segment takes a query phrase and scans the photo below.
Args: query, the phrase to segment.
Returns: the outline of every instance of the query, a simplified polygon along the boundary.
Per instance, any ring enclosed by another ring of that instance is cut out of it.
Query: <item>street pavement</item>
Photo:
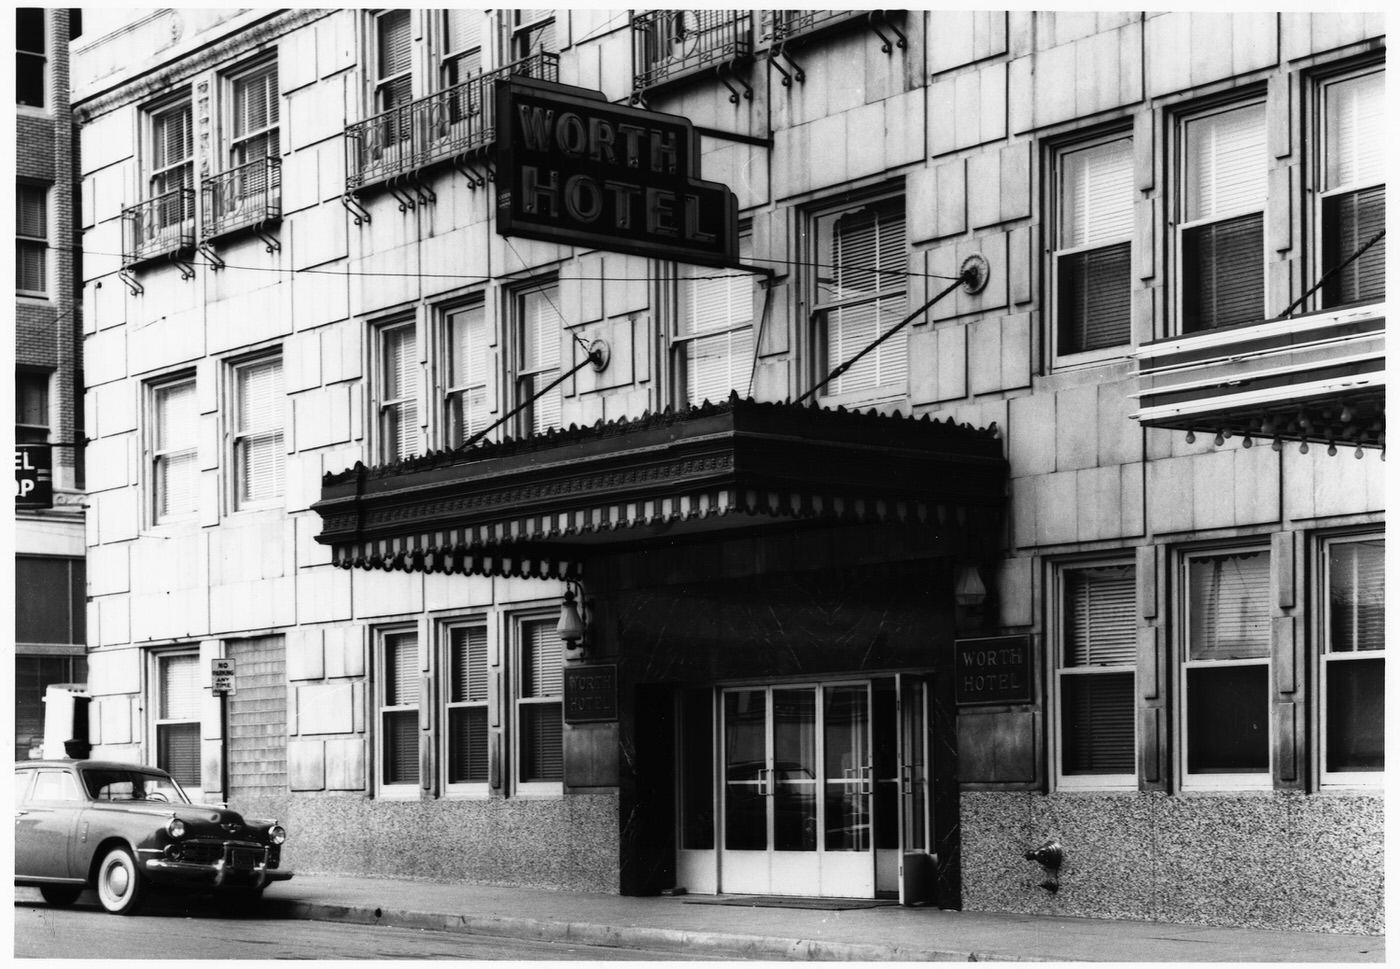
[[[637,897],[298,873],[292,881],[270,887],[256,915],[263,918],[289,918],[427,929],[490,937],[707,955],[713,959],[889,961],[1324,962],[1384,962],[1384,937],[976,912],[961,912],[887,905],[846,909],[819,909],[710,904],[709,896]],[[19,899],[32,890],[16,889]]]

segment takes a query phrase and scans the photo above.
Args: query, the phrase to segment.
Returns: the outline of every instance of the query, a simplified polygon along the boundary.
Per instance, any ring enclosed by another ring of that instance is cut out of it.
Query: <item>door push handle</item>
[[[859,780],[860,782],[859,793],[865,795],[871,794],[873,786],[872,781],[872,767],[868,765],[859,768]]]
[[[900,768],[900,785],[902,794],[911,794],[913,791],[913,774],[911,765],[904,764]]]
[[[760,796],[773,796],[774,792],[773,785],[773,770],[768,768],[763,768],[758,770],[759,792]]]

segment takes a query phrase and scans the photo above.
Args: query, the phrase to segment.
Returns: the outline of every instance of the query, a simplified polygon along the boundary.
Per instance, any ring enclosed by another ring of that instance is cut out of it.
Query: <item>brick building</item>
[[[82,424],[80,267],[75,209],[77,194],[77,144],[69,100],[68,41],[81,30],[77,11],[22,6],[15,11],[17,49],[15,379],[15,444],[29,446],[26,457],[48,488],[34,501],[17,495],[15,530],[16,572],[15,618],[16,758],[27,758],[43,735],[45,687],[58,683],[83,683],[86,674]]]
[[[74,100],[83,135],[91,662],[97,751],[161,763],[201,796],[254,804],[288,824],[293,867],[609,891],[887,896],[951,907],[1335,930],[1380,931],[1383,630],[1383,21],[1363,14],[496,10],[159,11],[92,25],[75,49]],[[208,673],[213,658],[236,661],[225,732]]]

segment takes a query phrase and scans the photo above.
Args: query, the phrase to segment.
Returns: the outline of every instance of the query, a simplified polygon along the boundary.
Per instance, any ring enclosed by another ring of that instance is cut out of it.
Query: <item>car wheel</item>
[[[70,906],[75,903],[83,890],[81,886],[59,885],[40,886],[40,892],[45,901],[50,905],[58,907]]]
[[[97,892],[101,904],[109,913],[123,915],[132,914],[140,904],[143,886],[140,873],[132,854],[124,847],[113,848],[103,859],[97,872]]]

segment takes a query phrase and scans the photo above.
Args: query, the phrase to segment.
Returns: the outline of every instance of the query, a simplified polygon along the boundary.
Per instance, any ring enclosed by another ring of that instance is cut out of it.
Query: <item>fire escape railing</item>
[[[195,243],[195,194],[192,188],[179,188],[137,203],[122,210],[123,245],[123,267],[131,266],[144,261],[192,249]]]
[[[559,54],[551,52],[538,52],[496,70],[472,77],[464,82],[345,127],[347,159],[346,191],[350,192],[411,173],[441,161],[447,161],[492,145],[496,136],[494,82],[513,76],[523,76],[557,82]]]
[[[752,59],[754,51],[753,32],[753,10],[707,10],[652,10],[635,14],[631,22],[634,38],[634,99],[638,99],[647,92],[678,79],[709,71],[721,71]]]
[[[207,240],[242,229],[281,220],[281,163],[277,157],[263,157],[204,179],[201,184],[201,238]]]

